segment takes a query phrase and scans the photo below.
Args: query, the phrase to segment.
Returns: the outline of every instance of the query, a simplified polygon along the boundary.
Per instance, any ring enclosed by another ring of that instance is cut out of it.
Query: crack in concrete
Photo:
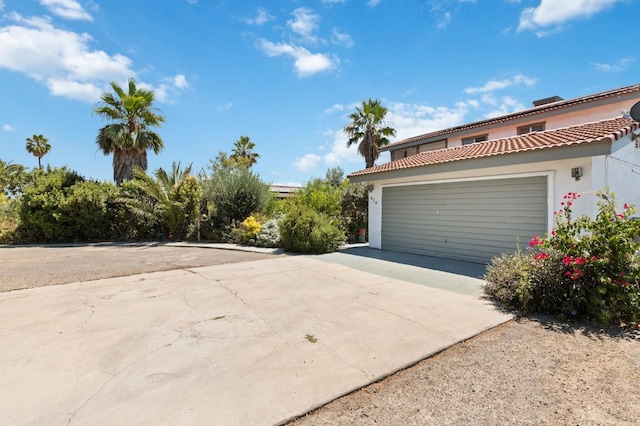
[[[365,302],[361,302],[364,304],[369,307],[374,309],[394,316],[401,319],[409,322],[418,326],[426,331],[433,332],[433,329],[431,329],[422,324],[421,323],[411,319],[405,317],[395,312],[384,309],[377,306],[375,306]]]
[[[171,346],[173,344],[177,341],[182,338],[181,332],[177,334],[179,335],[172,341],[149,351],[114,373],[107,373],[103,371],[103,373],[111,375],[112,376],[108,379],[76,409],[72,411],[67,409],[66,415],[70,416],[67,422],[67,426],[71,424],[76,415],[96,397],[103,391],[105,387],[123,373],[143,360],[150,355],[156,352],[156,350]]]
[[[358,366],[352,364],[348,362],[340,356],[340,354],[333,348],[329,346],[322,343],[320,339],[319,338],[317,342],[316,343],[325,348],[331,351],[341,362],[350,367],[361,372],[365,377],[368,380],[372,380],[372,379],[366,371]]]

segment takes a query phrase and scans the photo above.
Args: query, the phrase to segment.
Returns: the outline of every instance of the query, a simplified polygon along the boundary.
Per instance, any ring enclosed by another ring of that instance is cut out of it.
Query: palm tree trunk
[[[118,186],[125,180],[131,180],[133,177],[133,171],[136,166],[140,167],[142,170],[146,171],[148,165],[146,151],[133,147],[129,148],[123,149],[116,149],[114,152],[113,162],[114,176],[114,180]]]

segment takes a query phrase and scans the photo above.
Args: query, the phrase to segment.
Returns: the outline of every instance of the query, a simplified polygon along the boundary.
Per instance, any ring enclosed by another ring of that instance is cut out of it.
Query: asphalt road
[[[269,254],[196,247],[181,247],[158,244],[94,244],[88,245],[7,246],[0,246],[0,291],[5,291],[124,276],[143,273],[249,261],[268,258],[275,255]]]

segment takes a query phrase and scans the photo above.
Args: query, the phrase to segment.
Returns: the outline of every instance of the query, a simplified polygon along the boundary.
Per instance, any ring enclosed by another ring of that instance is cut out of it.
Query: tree
[[[212,161],[213,174],[209,177],[203,177],[201,181],[204,193],[203,199],[212,204],[215,210],[213,217],[215,223],[229,223],[242,221],[253,213],[263,211],[272,196],[268,185],[262,182],[258,174],[254,173],[247,167],[225,167]]]
[[[34,135],[30,138],[26,138],[26,150],[33,155],[38,158],[38,165],[40,169],[42,168],[41,163],[41,158],[45,155],[51,150],[51,146],[46,138],[42,135]]]
[[[335,187],[341,186],[344,181],[344,170],[338,166],[333,168],[328,169],[325,176],[325,180],[331,185]]]
[[[11,194],[15,194],[19,187],[25,180],[25,166],[18,164],[14,164],[10,161],[8,163],[0,159],[0,193],[8,196]]]
[[[181,239],[187,237],[191,225],[195,225],[199,212],[200,201],[202,197],[202,190],[196,177],[191,174],[192,164],[182,170],[179,162],[173,162],[171,171],[167,172],[163,168],[159,168],[153,173],[154,177],[148,176],[143,170],[138,167],[134,170],[134,178],[124,186],[138,189],[146,197],[141,197],[135,193],[128,194],[127,204],[134,213],[140,216],[159,221],[167,233],[177,239]]]
[[[134,167],[139,167],[145,172],[147,168],[147,150],[152,150],[156,154],[160,153],[164,146],[162,139],[152,128],[159,126],[166,120],[157,109],[152,107],[155,96],[153,91],[137,88],[134,79],[129,79],[127,93],[116,83],[111,81],[111,86],[115,93],[105,92],[101,95],[102,102],[97,104],[93,109],[93,113],[114,122],[109,124],[99,130],[96,142],[105,155],[113,154],[114,181],[119,185],[125,180],[132,180]]]
[[[396,131],[391,127],[386,125],[385,119],[388,111],[387,107],[382,106],[380,101],[370,99],[367,101],[362,101],[362,107],[356,107],[356,112],[349,115],[351,122],[344,128],[344,132],[350,137],[347,143],[347,147],[357,143],[358,145],[358,153],[364,157],[367,168],[373,167],[375,161],[379,156],[381,147],[387,145],[389,142],[388,136],[396,136]]]
[[[245,164],[248,168],[257,163],[257,159],[259,158],[259,154],[252,151],[255,147],[255,143],[251,142],[249,136],[240,136],[240,139],[234,143],[234,147],[231,154],[230,158],[234,160],[240,164]]]

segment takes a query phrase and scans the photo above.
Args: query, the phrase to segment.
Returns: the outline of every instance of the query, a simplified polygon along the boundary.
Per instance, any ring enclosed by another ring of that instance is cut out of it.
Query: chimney
[[[551,97],[546,98],[534,101],[533,102],[533,106],[536,107],[556,102],[561,101],[564,99],[556,95]]]

